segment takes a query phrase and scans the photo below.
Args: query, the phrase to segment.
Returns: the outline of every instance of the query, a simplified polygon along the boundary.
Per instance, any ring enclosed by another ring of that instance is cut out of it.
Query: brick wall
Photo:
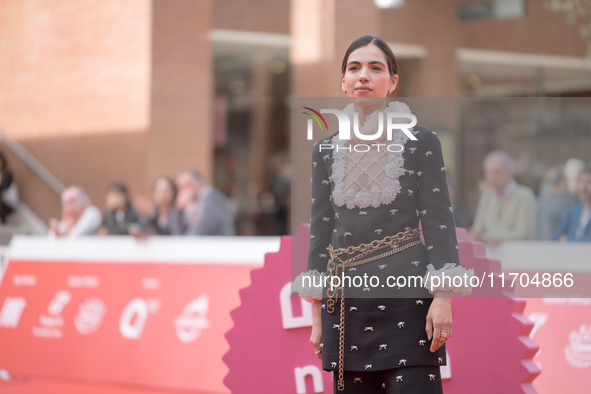
[[[211,46],[208,36],[211,29],[212,14],[210,0],[153,0],[152,39],[152,61],[151,113],[148,150],[147,175],[150,181],[161,174],[169,174],[174,176],[183,169],[192,168],[200,170],[206,177],[211,178],[213,157],[213,146],[211,133],[213,86],[213,78]]]
[[[103,207],[104,189],[110,181],[119,180],[127,182],[133,192],[147,194],[154,177],[161,174],[175,175],[186,167],[200,168],[208,176],[211,170],[211,153],[209,138],[211,83],[211,55],[207,36],[211,28],[211,6],[209,0],[0,0],[0,127],[22,144],[66,185],[77,184],[86,188],[94,202]],[[43,220],[59,214],[59,198],[39,179],[9,154],[23,199]]]
[[[146,0],[106,0],[98,2],[91,0],[2,0],[0,4],[0,69],[0,126],[27,149],[65,184],[79,184],[87,189],[94,201],[102,203],[105,185],[114,178],[129,181],[131,188],[140,189],[144,184],[145,136],[149,121],[150,55],[150,2]],[[25,201],[43,219],[59,214],[59,197],[49,192],[40,180],[12,158],[16,172],[15,176]]]

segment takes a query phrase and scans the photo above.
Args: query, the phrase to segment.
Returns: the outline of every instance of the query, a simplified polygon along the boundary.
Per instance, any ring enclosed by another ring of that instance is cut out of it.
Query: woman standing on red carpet
[[[388,141],[384,130],[378,141],[340,140],[338,132],[314,145],[312,169],[311,239],[307,275],[330,278],[343,276],[379,277],[383,285],[387,277],[431,277],[445,275],[463,275],[466,270],[460,267],[455,229],[440,142],[434,131],[416,125],[407,133],[396,129]],[[310,341],[325,370],[334,371],[334,391],[350,393],[401,393],[434,394],[443,392],[439,367],[446,364],[445,344],[452,336],[451,296],[468,292],[469,288],[393,286],[342,286],[331,289],[330,282],[322,288],[296,288],[296,292],[313,303],[314,319]],[[343,58],[341,82],[343,91],[352,101],[343,111],[359,118],[359,131],[365,135],[375,134],[388,112],[411,113],[407,105],[400,102],[388,102],[387,97],[396,89],[399,79],[395,56],[384,41],[374,36],[362,36],[350,45]],[[374,145],[371,151],[357,151],[350,147],[359,142]],[[392,151],[374,148],[380,142],[401,147]],[[321,143],[341,148],[328,153],[319,149]]]

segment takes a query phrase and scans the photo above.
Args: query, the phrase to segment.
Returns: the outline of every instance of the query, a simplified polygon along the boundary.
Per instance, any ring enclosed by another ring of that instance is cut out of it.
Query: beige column
[[[405,74],[400,76],[404,79],[404,95],[411,97],[457,97],[461,95],[459,80],[459,67],[456,58],[455,49],[458,45],[458,25],[456,13],[457,2],[451,1],[443,1],[415,0],[414,4],[410,1],[406,2],[411,23],[402,31],[397,31],[398,35],[415,31],[421,38],[421,45],[425,47],[427,53],[426,57],[408,62]]]

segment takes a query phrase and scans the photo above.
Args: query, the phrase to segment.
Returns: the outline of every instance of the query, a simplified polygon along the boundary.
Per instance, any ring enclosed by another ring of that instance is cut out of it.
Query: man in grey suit
[[[177,178],[178,193],[177,202],[177,207],[180,213],[180,218],[182,233],[184,235],[235,235],[234,225],[234,221],[229,200],[222,192],[211,186],[206,184],[201,173],[194,170],[185,170]]]

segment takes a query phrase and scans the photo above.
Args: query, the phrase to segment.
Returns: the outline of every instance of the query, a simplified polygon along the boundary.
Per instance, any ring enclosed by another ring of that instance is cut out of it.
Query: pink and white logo
[[[135,298],[130,301],[124,309],[120,317],[119,325],[119,329],[122,336],[127,339],[136,340],[140,339],[147,321],[149,314],[156,314],[160,307],[160,300],[155,298],[147,299]]]
[[[75,327],[80,334],[88,335],[96,331],[100,326],[102,322],[102,318],[106,311],[105,305],[101,299],[95,297],[87,299],[79,305],[78,311],[74,321]]]
[[[0,327],[11,328],[16,328],[26,304],[26,299],[18,297],[7,297],[4,302],[2,309],[0,312]]]
[[[32,327],[34,337],[55,338],[62,338],[62,329],[64,325],[64,317],[61,315],[64,309],[71,301],[71,293],[66,290],[59,290],[50,302],[47,308],[47,314],[42,314],[39,318],[39,325]]]
[[[582,324],[578,331],[574,330],[569,334],[570,343],[565,349],[565,357],[568,363],[577,368],[586,368],[591,367],[591,325]]]
[[[71,298],[70,291],[62,290],[57,292],[52,300],[48,306],[47,310],[49,314],[55,316],[60,315],[65,306],[70,302]]]
[[[209,326],[209,322],[206,316],[209,308],[209,298],[205,293],[199,297],[189,302],[184,308],[180,315],[175,319],[174,324],[178,338],[183,342],[188,343],[195,341],[199,336],[203,330]]]

